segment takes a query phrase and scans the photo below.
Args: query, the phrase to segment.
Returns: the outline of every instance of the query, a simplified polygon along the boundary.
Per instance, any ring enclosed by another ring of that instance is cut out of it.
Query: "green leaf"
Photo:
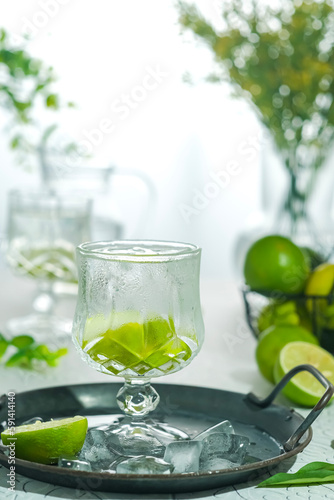
[[[20,335],[13,338],[10,343],[15,347],[16,347],[19,349],[23,349],[33,344],[34,343],[34,339],[30,336],[26,335]]]
[[[44,359],[50,352],[47,346],[43,344],[39,345],[35,348],[33,353],[35,358],[38,359]]]
[[[52,353],[52,351],[48,357],[46,357],[46,361],[49,366],[57,366],[59,362],[59,358],[67,354],[68,352],[67,348],[62,348],[58,350]]]
[[[6,351],[7,350],[8,344],[6,341],[2,340],[0,340],[0,359],[2,358]]]
[[[57,366],[60,357],[64,356],[69,351],[65,348],[58,349],[58,350],[53,352],[49,350],[49,348],[45,345],[39,345],[34,351],[32,356],[36,359],[45,361],[49,366]]]
[[[0,333],[0,341],[4,341],[8,343],[7,339]]]
[[[1,333],[0,334],[0,359],[2,358],[6,351],[9,344],[9,343]]]
[[[56,94],[49,94],[46,99],[46,106],[49,107],[56,109],[58,109],[59,106],[58,97]]]
[[[321,484],[334,482],[334,464],[323,462],[312,462],[303,467],[297,473],[279,473],[260,483],[257,487],[286,487],[287,485],[306,486],[313,484]]]
[[[5,366],[10,367],[18,367],[26,369],[39,369],[44,367],[47,365],[52,367],[57,366],[60,357],[64,356],[69,351],[65,348],[61,348],[55,351],[50,351],[47,345],[34,343],[36,342],[30,335],[19,335],[8,341],[0,332],[0,360],[7,350],[8,346],[16,347],[17,351],[6,361]]]
[[[23,350],[20,350],[9,358],[6,363],[6,367],[11,367],[21,365],[25,366],[28,364],[29,366],[29,358],[27,357],[27,353],[25,349],[21,349]]]
[[[16,149],[19,146],[20,142],[21,136],[16,136],[14,137],[13,137],[10,143],[10,145],[12,149]]]

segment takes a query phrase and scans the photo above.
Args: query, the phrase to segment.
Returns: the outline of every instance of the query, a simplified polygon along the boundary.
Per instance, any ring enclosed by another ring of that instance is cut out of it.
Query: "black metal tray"
[[[260,460],[227,470],[222,470],[210,472],[163,475],[137,475],[115,474],[71,470],[17,459],[15,464],[16,472],[37,480],[79,489],[134,493],[149,493],[158,492],[165,493],[199,491],[238,483],[252,479],[302,451],[310,441],[312,436],[310,425],[327,403],[333,394],[334,390],[333,386],[313,368],[304,364],[290,372],[266,399],[261,401],[252,394],[247,395],[219,390],[196,387],[174,385],[154,384],[160,395],[161,401],[157,409],[152,414],[152,418],[169,423],[187,432],[192,436],[208,427],[226,419],[231,421],[237,432],[248,436],[252,444],[252,455]],[[114,383],[100,383],[47,388],[16,394],[16,425],[37,415],[47,419],[80,415],[87,416],[90,426],[100,425],[108,422],[108,415],[120,414],[116,401],[116,395],[122,384]],[[325,394],[306,419],[292,409],[271,404],[274,398],[288,379],[300,370],[308,370],[320,380],[326,388]],[[7,395],[0,397],[0,422],[7,420]],[[0,449],[0,463],[8,468],[8,458]]]

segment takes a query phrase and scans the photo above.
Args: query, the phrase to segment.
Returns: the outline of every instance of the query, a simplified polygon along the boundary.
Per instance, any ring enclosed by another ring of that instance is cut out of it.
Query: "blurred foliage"
[[[190,30],[210,47],[218,64],[218,72],[208,78],[212,81],[229,81],[237,95],[246,97],[257,111],[260,118],[271,134],[293,178],[300,167],[317,169],[322,165],[332,141],[334,132],[334,11],[332,1],[283,0],[274,7],[261,1],[227,0],[222,3],[222,18],[225,28],[218,30],[205,18],[194,5],[179,1],[180,23],[184,28]]]
[[[6,109],[11,118],[6,127],[10,140],[10,148],[16,152],[16,161],[26,167],[31,167],[32,157],[36,156],[40,143],[48,139],[56,127],[53,123],[42,131],[36,117],[36,111],[43,109],[57,111],[62,107],[59,95],[52,90],[55,79],[53,68],[47,65],[42,61],[33,57],[23,48],[14,48],[10,41],[10,36],[4,29],[0,29],[0,106]],[[64,145],[65,150],[75,150],[75,145],[70,142]],[[73,103],[69,102],[65,105],[73,108]]]
[[[67,348],[62,348],[52,352],[46,345],[36,343],[32,337],[28,335],[19,335],[9,340],[7,339],[0,333],[0,360],[3,361],[3,357],[8,354],[4,363],[6,367],[17,367],[32,370],[39,370],[43,369],[47,366],[54,367],[58,365],[59,359],[67,353]]]

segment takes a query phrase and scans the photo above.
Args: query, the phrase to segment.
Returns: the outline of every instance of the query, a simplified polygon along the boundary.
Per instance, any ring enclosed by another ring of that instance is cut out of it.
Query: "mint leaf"
[[[53,367],[58,365],[59,358],[65,355],[69,351],[65,348],[62,348],[52,352],[49,349],[46,345],[38,345],[31,354],[33,358],[46,362],[49,366],[53,366]]]
[[[19,348],[17,349],[22,349],[27,347],[33,344],[34,343],[34,339],[30,336],[26,335],[20,335],[15,337],[10,341],[10,342],[12,346]]]
[[[45,356],[45,360],[49,366],[57,366],[59,362],[59,358],[67,354],[68,351],[67,348],[61,348],[54,352],[51,352],[49,351],[48,355]]]
[[[16,367],[33,370],[38,370],[47,366],[53,367],[58,366],[59,358],[65,355],[68,351],[65,347],[51,352],[47,345],[41,344],[37,344],[31,335],[19,335],[7,341],[4,336],[0,333],[0,360],[3,357],[7,350],[8,346],[15,347],[17,351],[12,354],[9,358],[2,360],[6,367]]]
[[[2,334],[0,332],[0,360],[5,353],[9,344],[8,342]]]
[[[20,350],[9,358],[5,364],[8,367],[20,366],[26,368],[30,366],[29,359],[26,349],[21,349],[23,350]]]
[[[295,473],[279,473],[260,483],[257,487],[280,487],[278,486],[286,487],[287,485],[306,486],[313,484],[321,484],[334,482],[334,465],[326,462],[312,462],[303,467]]]

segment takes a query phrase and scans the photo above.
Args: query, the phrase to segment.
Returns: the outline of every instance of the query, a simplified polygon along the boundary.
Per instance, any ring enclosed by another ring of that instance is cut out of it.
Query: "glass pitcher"
[[[71,196],[79,194],[93,200],[93,207],[92,240],[112,240],[138,236],[143,237],[145,230],[152,218],[156,196],[155,187],[150,178],[143,173],[134,169],[123,169],[112,166],[103,167],[93,166],[84,166],[75,161],[71,157],[59,152],[55,149],[40,147],[39,152],[41,171],[41,179],[43,187],[54,193]],[[115,176],[127,178],[127,185],[122,187],[115,193]],[[118,208],[119,200],[123,201],[122,206]],[[129,199],[128,210],[126,206],[126,199]],[[132,184],[132,191],[127,187]]]

